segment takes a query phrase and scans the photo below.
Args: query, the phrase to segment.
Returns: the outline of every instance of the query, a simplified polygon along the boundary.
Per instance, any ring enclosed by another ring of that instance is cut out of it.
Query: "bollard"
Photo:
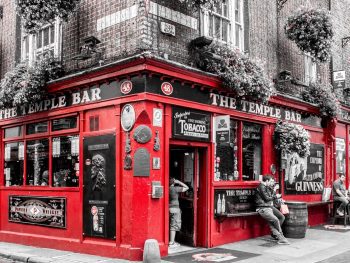
[[[157,240],[153,239],[147,239],[144,246],[143,257],[143,263],[159,263],[161,262],[159,246]]]

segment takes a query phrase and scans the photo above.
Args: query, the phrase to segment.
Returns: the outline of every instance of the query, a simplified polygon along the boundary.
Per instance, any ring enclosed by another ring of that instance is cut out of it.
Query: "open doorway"
[[[196,247],[206,247],[206,226],[207,222],[206,203],[206,192],[207,184],[205,160],[206,152],[206,148],[186,147],[177,146],[170,149],[169,176],[170,178],[174,178],[187,185],[189,189],[187,191],[179,193],[178,197],[179,205],[181,212],[181,228],[176,232],[175,241],[181,245]]]

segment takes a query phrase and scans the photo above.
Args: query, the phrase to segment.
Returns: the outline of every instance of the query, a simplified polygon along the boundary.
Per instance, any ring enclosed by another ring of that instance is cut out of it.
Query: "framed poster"
[[[251,212],[255,212],[255,204],[254,200],[255,194],[256,189],[216,189],[214,197],[214,212],[216,215],[225,214],[234,214]]]
[[[345,139],[341,138],[336,138],[336,173],[339,174],[345,174]]]

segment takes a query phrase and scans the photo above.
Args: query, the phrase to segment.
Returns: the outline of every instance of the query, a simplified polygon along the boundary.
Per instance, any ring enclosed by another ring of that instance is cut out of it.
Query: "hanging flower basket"
[[[322,117],[328,118],[332,118],[336,117],[338,112],[340,108],[338,99],[337,99],[335,94],[333,91],[332,86],[328,85],[324,85],[317,83],[311,83],[308,89],[302,93],[302,96],[305,101],[318,105],[320,112]]]
[[[0,84],[0,108],[6,108],[17,107],[26,104],[31,104],[39,101],[43,99],[47,96],[47,87],[46,83],[51,80],[63,76],[63,70],[61,64],[51,57],[46,57],[34,66],[30,67],[24,64],[17,65],[13,70],[6,73]]]
[[[44,0],[16,0],[17,12],[22,19],[22,24],[25,30],[30,34],[35,33],[44,25],[48,23],[52,23],[56,18],[60,18],[67,21],[69,15],[74,12],[80,0],[56,0],[52,1]]]
[[[328,12],[321,10],[310,9],[302,8],[293,15],[289,17],[285,26],[285,32],[287,36],[290,40],[293,40],[302,51],[308,53],[316,60],[320,62],[324,62],[328,61],[331,55],[331,45],[333,34],[332,24],[330,16]]]
[[[294,153],[294,152],[298,153],[300,157],[304,158],[310,155],[310,142],[309,137],[310,139],[309,133],[300,125],[283,121],[278,121],[276,125],[274,134],[275,148],[279,150],[284,151],[289,154]]]
[[[197,39],[194,39],[189,46],[189,50],[190,58],[195,65],[201,69],[218,75],[218,76],[222,81],[223,86],[225,87],[241,99],[248,99],[254,101],[266,103],[275,92],[275,90],[271,82],[267,77],[262,68],[259,64],[240,52],[238,49],[233,49],[223,44],[215,43],[208,45],[203,44],[199,45]]]

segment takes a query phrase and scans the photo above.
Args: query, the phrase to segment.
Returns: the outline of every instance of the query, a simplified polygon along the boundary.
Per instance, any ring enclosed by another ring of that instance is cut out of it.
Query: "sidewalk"
[[[262,262],[267,263],[271,262],[306,263],[312,263],[316,262],[323,263],[333,262],[340,263],[350,262],[350,228],[339,230],[326,230],[322,227],[307,229],[307,236],[303,239],[289,239],[292,245],[278,245],[268,236],[261,237],[254,239],[224,245],[216,248],[208,249],[195,249],[185,252],[181,252],[172,254],[168,257],[163,259],[162,262],[167,263],[194,262],[194,256],[203,255],[216,255],[214,253],[225,253],[225,255],[231,255],[230,259],[222,261],[215,261],[227,263],[236,262],[245,263]],[[115,263],[130,262],[132,261],[114,259],[70,252],[51,249],[39,248],[8,243],[0,242],[0,257],[8,258],[17,262],[44,263],[50,262],[65,263]]]

